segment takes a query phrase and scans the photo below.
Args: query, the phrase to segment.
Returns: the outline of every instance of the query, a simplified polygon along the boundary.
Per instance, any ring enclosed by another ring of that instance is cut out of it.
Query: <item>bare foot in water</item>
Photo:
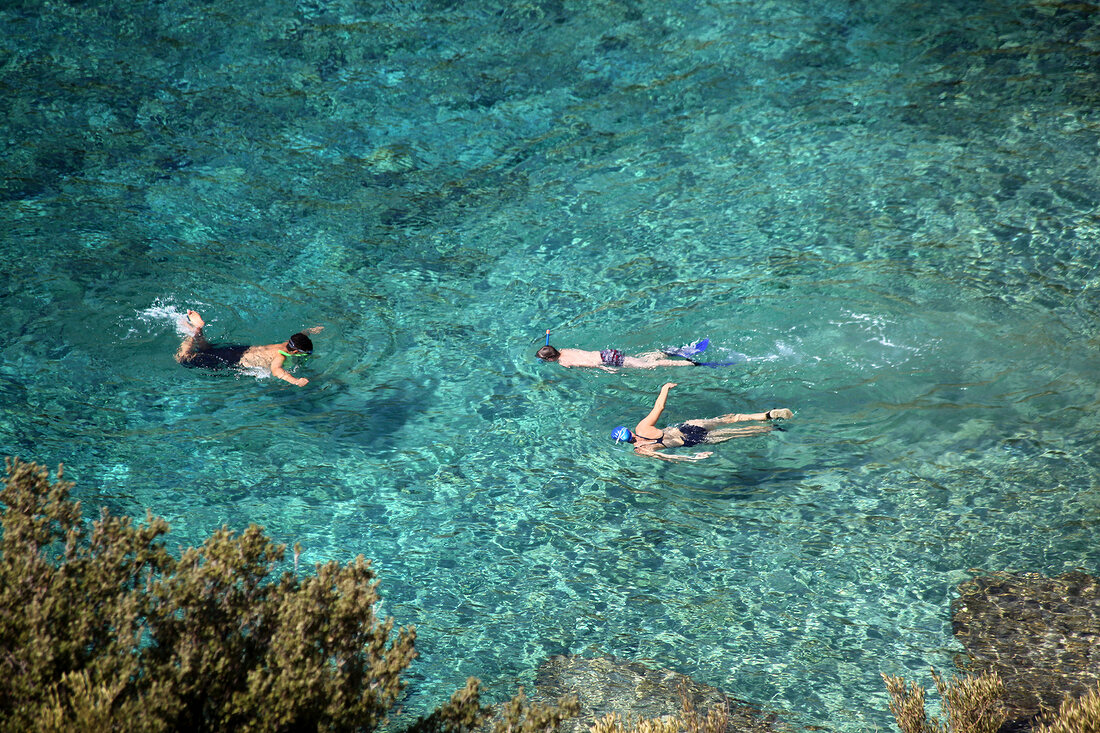
[[[186,318],[180,320],[180,327],[194,335],[206,325],[200,314],[194,310],[188,310]]]

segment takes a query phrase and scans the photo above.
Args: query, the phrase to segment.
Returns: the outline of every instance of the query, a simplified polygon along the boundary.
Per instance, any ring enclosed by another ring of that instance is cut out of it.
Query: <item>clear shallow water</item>
[[[304,543],[307,561],[371,556],[382,575],[386,612],[420,629],[412,709],[437,703],[472,674],[504,697],[550,653],[609,653],[671,667],[801,722],[846,732],[890,725],[880,671],[920,678],[954,658],[948,607],[956,584],[977,570],[1097,571],[1100,519],[1097,399],[1100,223],[1096,215],[1100,22],[1081,5],[1049,3],[323,3],[113,4],[9,3],[0,13],[0,93],[4,94],[2,203],[3,313],[9,329],[0,360],[0,449],[67,469],[87,507],[166,515],[179,542],[197,543],[216,527],[260,522],[276,540]],[[639,419],[664,380],[676,379],[668,421],[777,406],[796,410],[787,432],[723,444],[701,465],[647,462],[609,444],[610,428]],[[324,324],[305,390],[270,379],[185,372],[173,362],[176,316],[197,307],[216,341],[271,342],[307,325]],[[710,337],[714,354],[746,354],[746,364],[725,370],[611,374],[551,368],[532,359],[547,327],[558,345],[639,350]]]

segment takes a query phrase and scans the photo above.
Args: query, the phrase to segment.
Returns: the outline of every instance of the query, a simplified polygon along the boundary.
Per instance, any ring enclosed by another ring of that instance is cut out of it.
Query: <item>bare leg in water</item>
[[[706,443],[717,443],[739,437],[745,437],[770,432],[774,427],[769,424],[746,426],[734,428],[721,426],[742,422],[761,422],[773,419],[789,419],[794,415],[788,408],[779,408],[760,413],[740,414],[729,414],[710,419],[694,420],[688,420],[686,424],[697,425],[708,430]]]
[[[188,310],[186,318],[179,321],[182,329],[190,331],[190,335],[186,336],[179,346],[175,355],[176,361],[181,363],[187,360],[199,352],[211,348],[203,333],[205,323],[198,311]]]

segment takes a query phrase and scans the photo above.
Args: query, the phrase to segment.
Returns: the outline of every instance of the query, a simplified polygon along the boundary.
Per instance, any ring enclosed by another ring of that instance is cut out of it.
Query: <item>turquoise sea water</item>
[[[410,710],[438,704],[470,674],[505,698],[552,653],[611,654],[675,669],[801,723],[846,732],[891,726],[880,671],[928,681],[928,666],[950,670],[955,653],[949,607],[956,585],[978,571],[1100,571],[1100,327],[1100,110],[1100,16],[1090,4],[1057,2],[623,1],[195,2],[6,2],[0,10],[2,312],[6,329],[0,360],[0,449],[65,469],[87,509],[168,517],[174,542],[198,543],[215,528],[260,523],[280,542],[302,541],[305,561],[375,559],[388,613],[419,631]],[[788,405],[797,413],[784,432],[723,444],[698,465],[644,461],[607,440],[614,425],[636,423],[667,379],[676,379],[666,422]],[[176,319],[190,306],[204,314],[213,341],[270,343],[308,325],[324,324],[304,389],[253,374],[207,374],[175,365]],[[548,327],[556,345],[638,351],[710,337],[710,354],[748,357],[739,367],[655,372],[562,370],[533,359]]]

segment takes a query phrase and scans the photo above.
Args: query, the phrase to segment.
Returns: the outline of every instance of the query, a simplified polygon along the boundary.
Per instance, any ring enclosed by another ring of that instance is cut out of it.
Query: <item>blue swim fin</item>
[[[662,351],[667,355],[680,356],[686,358],[690,358],[703,352],[709,346],[709,338],[705,338],[691,344],[675,349],[666,349]]]
[[[701,362],[692,360],[697,366],[720,367],[732,366],[746,362],[749,358],[745,355],[737,352],[727,352],[727,355],[732,358],[726,361]]]

